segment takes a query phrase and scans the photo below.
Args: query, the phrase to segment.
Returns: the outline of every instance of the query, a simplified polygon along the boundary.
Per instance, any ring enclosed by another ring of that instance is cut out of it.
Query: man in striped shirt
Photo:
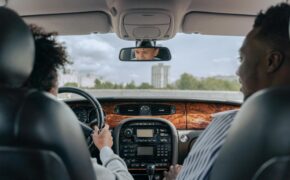
[[[206,179],[207,174],[211,167],[218,154],[217,153],[224,142],[226,135],[231,123],[233,120],[238,110],[232,110],[215,114],[212,122],[204,131],[197,140],[184,162],[183,167],[179,165],[171,166],[171,170],[166,174],[166,180],[171,180],[176,179],[176,175],[178,174],[177,179],[183,180],[186,179]]]
[[[290,85],[290,47],[289,32],[290,6],[284,2],[268,9],[266,13],[260,12],[256,18],[252,30],[248,33],[240,50],[240,59],[241,63],[237,72],[241,85],[242,85],[241,90],[244,95],[245,99],[257,91],[265,88]],[[199,180],[208,179],[212,167],[221,147],[222,147],[232,122],[237,112],[236,110],[216,114],[212,122],[201,135],[196,142],[185,160],[183,166],[172,166],[169,172],[165,172],[165,179],[167,180],[171,179],[186,180],[190,179]]]
[[[212,122],[210,126],[202,133],[198,139],[190,152],[184,162],[184,166],[181,170],[179,175],[177,179],[187,179],[190,177],[189,179],[206,179],[208,173],[218,154],[217,153],[224,142],[229,128],[238,110],[231,110],[233,111],[228,111],[215,114]]]

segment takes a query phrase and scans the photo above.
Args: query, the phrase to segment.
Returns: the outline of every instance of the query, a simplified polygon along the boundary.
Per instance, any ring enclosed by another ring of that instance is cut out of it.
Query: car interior
[[[91,134],[93,125],[103,128],[106,122],[110,126],[114,142],[113,149],[125,162],[134,179],[163,179],[163,171],[167,171],[172,164],[182,164],[197,138],[210,123],[215,113],[236,109],[240,109],[243,99],[237,91],[234,99],[231,92],[210,91],[206,88],[203,92],[189,90],[185,91],[170,90],[166,91],[155,91],[146,88],[139,90],[123,89],[117,92],[109,88],[97,89],[78,86],[76,87],[59,87],[59,94],[73,93],[65,98],[56,100],[43,93],[32,91],[1,89],[0,113],[4,118],[0,118],[2,123],[0,151],[0,177],[8,179],[52,179],[95,179],[89,157],[95,157],[99,160],[99,152],[92,142]],[[6,41],[0,41],[0,58],[8,60],[0,65],[1,82],[18,88],[28,76],[31,70],[34,48],[31,44],[33,39],[24,23],[39,25],[49,32],[58,32],[60,39],[86,35],[86,37],[109,35],[105,39],[114,43],[113,38],[126,43],[129,47],[121,46],[113,57],[115,65],[122,64],[123,71],[116,71],[109,73],[117,79],[126,71],[140,71],[144,67],[153,70],[160,61],[183,64],[182,58],[177,60],[174,48],[165,47],[166,43],[172,41],[180,36],[205,36],[209,38],[216,36],[229,37],[233,36],[244,37],[252,27],[255,16],[259,11],[283,1],[279,0],[237,0],[233,1],[225,0],[69,0],[0,0],[0,5],[11,9],[18,13],[23,21],[12,12],[0,11],[0,24],[7,29],[0,31],[1,37],[12,37]],[[258,137],[232,130],[229,135],[230,139],[213,169],[212,179],[250,179],[260,166],[256,165],[267,160],[268,155],[253,162],[251,173],[236,170],[228,173],[228,168],[247,170],[248,164],[237,164],[235,159],[254,159],[263,149],[253,150],[254,144],[261,143]],[[277,94],[277,89],[259,94],[243,107],[234,128],[245,125],[244,129],[255,127],[249,122],[254,117],[258,119],[257,126],[263,121],[269,121],[274,118],[272,114],[267,112],[273,111],[275,99],[270,96],[264,101],[264,94]],[[289,142],[285,140],[269,150],[279,158],[270,161],[272,168],[264,167],[267,171],[261,170],[256,179],[268,177],[267,173],[278,172],[282,169],[289,168]],[[135,49],[159,48],[161,53],[149,63],[146,59],[134,60]],[[278,107],[289,107],[285,99],[281,98],[285,104]],[[261,109],[266,103],[270,104],[266,111]],[[264,128],[260,134],[267,134],[269,129]],[[105,44],[95,47],[102,51]],[[284,146],[283,153],[275,149]],[[253,109],[262,113],[258,116],[254,113]],[[74,44],[81,40],[71,38]],[[284,136],[282,132],[277,132],[277,136]],[[208,69],[198,68],[207,73]],[[252,137],[254,141],[244,141]],[[286,156],[279,159],[281,153]],[[182,47],[182,43],[174,45]],[[288,93],[284,90],[280,95]],[[247,151],[243,157],[239,155]],[[206,54],[212,54],[209,49]],[[246,118],[245,122],[238,120]],[[17,58],[13,59],[17,51]],[[202,63],[200,59],[197,63]]]

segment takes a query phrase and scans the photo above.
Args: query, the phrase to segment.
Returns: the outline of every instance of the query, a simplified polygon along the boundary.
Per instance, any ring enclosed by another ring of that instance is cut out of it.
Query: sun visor
[[[108,15],[102,12],[90,12],[88,13],[78,13],[60,14],[46,15],[42,15],[24,16],[24,20],[28,23],[30,24],[34,24],[38,25],[42,27],[47,31],[55,31],[59,33],[61,35],[76,35],[80,34],[99,33],[107,33],[111,31],[111,23],[110,19]]]
[[[168,39],[173,36],[172,26],[173,24],[173,19],[171,15],[167,12],[150,10],[143,10],[139,12],[138,11],[128,12],[122,16],[120,23],[121,30],[119,36],[123,39],[129,40],[142,39]]]
[[[240,36],[244,36],[251,30],[255,17],[256,16],[246,15],[237,15],[229,14],[209,13],[197,12],[193,12],[188,14],[187,14],[184,19],[182,27],[182,31],[185,33],[197,33],[211,35],[225,35]]]

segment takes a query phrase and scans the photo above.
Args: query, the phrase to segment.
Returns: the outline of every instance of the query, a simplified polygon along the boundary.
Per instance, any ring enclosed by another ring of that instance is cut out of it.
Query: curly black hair
[[[43,30],[44,29],[35,25],[29,25],[31,30],[35,41],[35,59],[33,71],[24,85],[24,87],[29,88],[33,88],[42,91],[50,91],[53,87],[57,87],[58,69],[62,68],[64,71],[64,66],[70,63],[67,57],[66,51],[64,46],[56,41],[55,37],[57,34],[56,32],[52,32],[48,33]]]
[[[268,8],[266,12],[261,11],[257,16],[254,23],[253,28],[259,29],[257,36],[262,39],[265,40],[271,45],[275,48],[279,50],[285,50],[289,51],[290,46],[289,33],[289,29],[290,9],[290,5],[286,3],[280,3],[272,7]]]

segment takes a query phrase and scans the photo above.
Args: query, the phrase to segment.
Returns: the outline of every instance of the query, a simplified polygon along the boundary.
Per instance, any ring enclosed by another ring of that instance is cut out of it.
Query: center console
[[[115,151],[126,163],[130,171],[137,173],[135,176],[146,173],[147,168],[154,166],[156,174],[156,179],[160,178],[157,172],[161,173],[165,170],[168,170],[169,166],[177,163],[178,148],[178,144],[177,133],[175,128],[170,121],[164,119],[152,118],[147,119],[141,118],[132,118],[123,121],[120,125],[115,128],[114,133],[115,147]]]

